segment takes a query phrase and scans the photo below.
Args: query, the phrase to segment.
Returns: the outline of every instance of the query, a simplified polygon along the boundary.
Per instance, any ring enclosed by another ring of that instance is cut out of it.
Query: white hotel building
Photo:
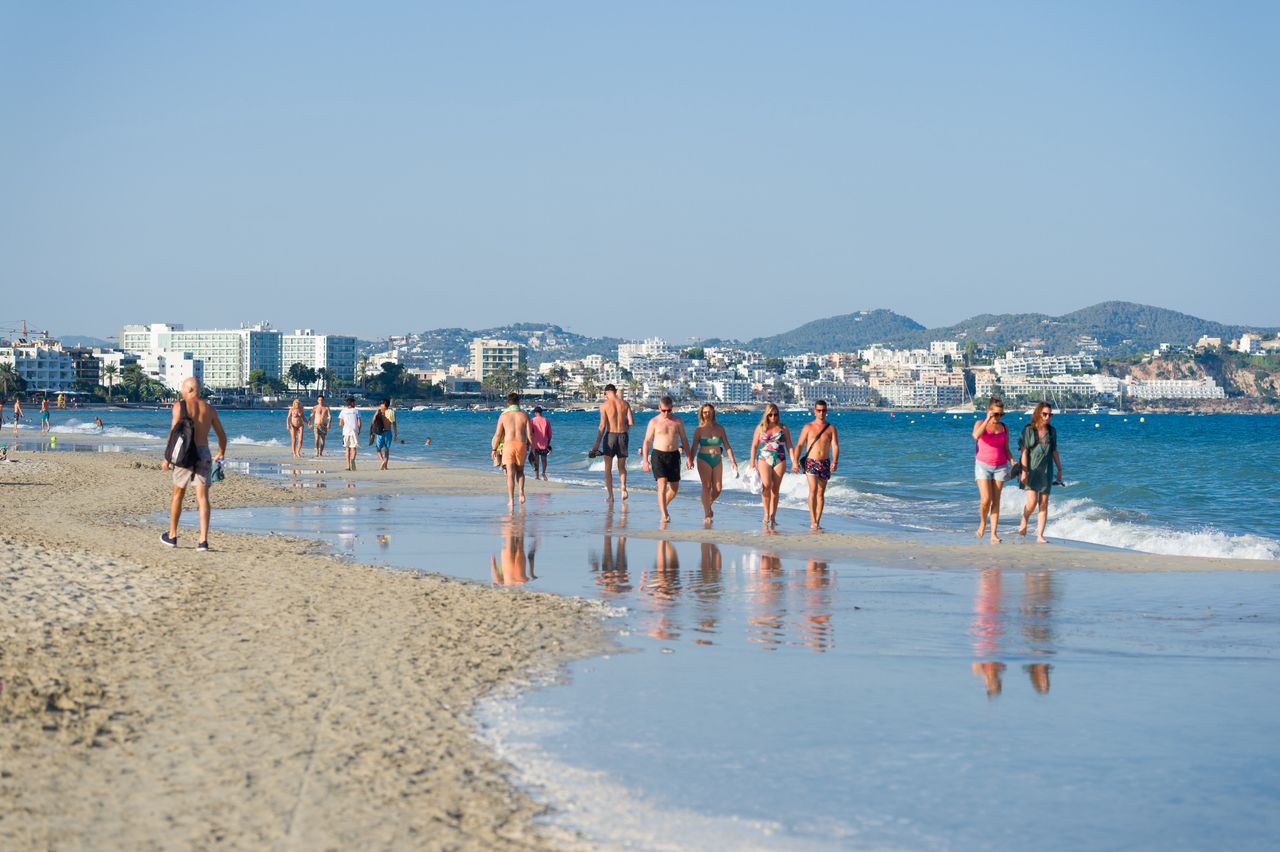
[[[64,350],[60,343],[53,341],[20,339],[0,348],[0,364],[12,365],[16,372],[27,384],[28,391],[67,392],[73,390],[76,376],[73,356]]]
[[[182,360],[184,356],[201,363],[204,384],[212,388],[238,388],[247,385],[250,373],[261,369],[269,378],[281,378],[291,363],[299,362],[314,368],[329,367],[345,380],[353,380],[355,371],[355,337],[315,335],[308,330],[286,335],[264,323],[233,329],[213,329],[187,330],[180,324],[125,325],[119,337],[120,350],[142,356],[165,356],[166,360]],[[288,354],[297,360],[285,362],[285,338],[290,340]]]

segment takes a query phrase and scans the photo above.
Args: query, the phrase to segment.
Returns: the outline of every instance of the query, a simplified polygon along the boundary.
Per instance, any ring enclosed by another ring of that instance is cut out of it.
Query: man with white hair
[[[193,468],[174,467],[172,475],[173,486],[170,513],[170,527],[167,533],[162,533],[160,541],[168,547],[177,546],[178,528],[186,488],[194,480],[199,514],[199,537],[196,550],[209,551],[208,536],[210,513],[208,490],[214,462],[221,462],[225,456],[227,438],[215,408],[200,398],[200,387],[198,379],[189,376],[181,383],[180,400],[173,405],[171,431],[186,416],[192,421],[197,460]],[[216,432],[219,442],[219,452],[212,457],[209,445],[209,433],[211,429]],[[167,460],[162,462],[162,469],[167,470],[172,466]]]

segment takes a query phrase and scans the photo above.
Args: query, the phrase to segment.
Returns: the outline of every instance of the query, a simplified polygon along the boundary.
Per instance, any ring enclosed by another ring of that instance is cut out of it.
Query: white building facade
[[[524,370],[527,362],[526,347],[522,344],[508,340],[477,338],[471,342],[471,378],[480,381],[489,376],[502,371],[513,373]]]
[[[0,347],[0,364],[12,365],[16,372],[27,384],[27,391],[69,392],[73,390],[76,376],[74,359],[59,343],[51,341],[18,340],[7,346]]]

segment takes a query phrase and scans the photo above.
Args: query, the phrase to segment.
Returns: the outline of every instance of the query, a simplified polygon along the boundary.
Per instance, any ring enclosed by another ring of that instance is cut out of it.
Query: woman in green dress
[[[1045,532],[1047,521],[1049,495],[1055,478],[1052,474],[1055,464],[1058,472],[1056,480],[1061,481],[1065,473],[1058,451],[1056,431],[1050,423],[1053,408],[1049,403],[1042,401],[1035,406],[1031,421],[1023,430],[1019,441],[1022,469],[1020,484],[1027,492],[1027,501],[1022,513],[1019,535],[1026,536],[1030,514],[1038,511],[1037,543],[1047,543]]]

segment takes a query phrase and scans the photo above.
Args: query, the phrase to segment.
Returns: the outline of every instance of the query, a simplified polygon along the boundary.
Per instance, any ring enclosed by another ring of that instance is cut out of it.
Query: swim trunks
[[[525,464],[528,453],[528,445],[522,441],[510,441],[503,444],[501,452],[502,465],[514,464],[522,466]]]
[[[344,448],[359,448],[359,436],[355,433],[349,433],[344,431],[343,436],[343,444]]]
[[[817,478],[824,481],[829,480],[831,475],[831,463],[830,459],[819,459],[807,458],[804,462],[804,469],[806,474]]]
[[[321,437],[325,437],[327,433],[328,425],[315,424],[315,432],[317,436]]]
[[[607,457],[621,457],[625,459],[629,454],[629,432],[607,432],[602,440],[601,449],[601,454]]]
[[[197,485],[209,485],[212,468],[212,455],[209,446],[196,447],[197,459],[195,468],[186,468],[174,467],[172,473],[172,480],[174,487],[185,488],[194,480]]]
[[[531,451],[534,456],[544,457],[548,455],[550,451],[550,447],[542,449],[535,448]]]
[[[666,479],[671,482],[680,482],[680,451],[666,451],[652,450],[650,460],[652,472],[655,479]]]
[[[392,443],[392,432],[383,432],[375,436],[375,450],[389,450]]]

